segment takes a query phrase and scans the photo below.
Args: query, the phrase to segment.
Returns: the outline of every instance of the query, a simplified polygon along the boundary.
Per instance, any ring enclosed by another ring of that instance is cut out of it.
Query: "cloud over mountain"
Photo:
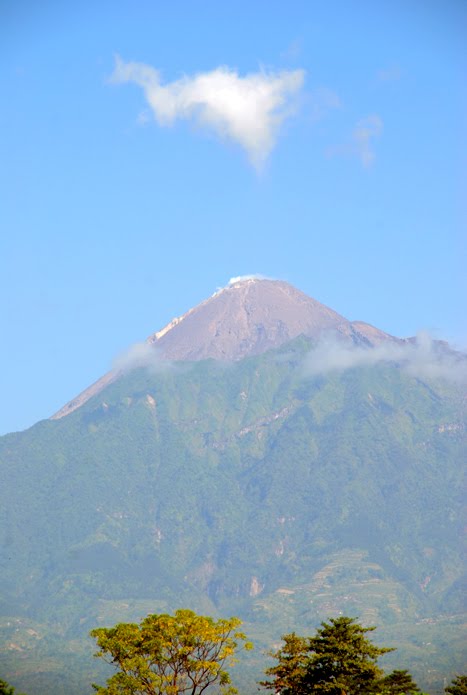
[[[142,88],[155,119],[162,126],[170,126],[178,119],[188,120],[214,131],[218,136],[235,141],[246,151],[252,164],[259,169],[275,146],[281,123],[294,112],[293,97],[301,90],[305,75],[303,70],[272,72],[262,71],[241,77],[235,70],[222,66],[211,71],[181,78],[162,85],[159,71],[149,65],[135,62],[125,62],[118,57],[111,80],[116,83],[133,82]]]
[[[156,347],[146,342],[140,342],[132,345],[116,357],[113,361],[113,369],[119,372],[126,373],[139,368],[147,368],[153,373],[157,373],[171,369],[171,362],[162,360]]]
[[[317,347],[308,354],[304,367],[307,375],[311,376],[363,366],[369,366],[387,362],[394,362],[400,364],[402,368],[412,375],[421,378],[440,378],[456,382],[467,382],[467,360],[463,354],[454,352],[446,347],[441,343],[432,340],[428,334],[420,333],[415,340],[404,342],[386,342],[372,348],[354,345],[329,335],[318,343]]]

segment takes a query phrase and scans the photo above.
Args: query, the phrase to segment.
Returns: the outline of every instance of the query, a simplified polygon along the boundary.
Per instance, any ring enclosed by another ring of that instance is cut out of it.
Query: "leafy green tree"
[[[11,686],[10,687],[6,681],[0,680],[0,695],[14,695],[14,693],[15,689]]]
[[[0,680],[0,695],[15,695],[15,688],[11,686],[5,681],[1,679]],[[16,693],[16,695],[21,695],[20,693]]]
[[[282,695],[306,695],[310,694],[335,695],[355,695],[375,692],[383,675],[382,671],[377,664],[377,658],[393,649],[376,647],[367,637],[366,633],[373,631],[374,627],[364,628],[353,619],[348,617],[340,617],[322,623],[315,637],[298,638],[292,634],[283,637],[287,645],[273,656],[280,662],[266,671],[266,675],[273,676],[273,680],[261,683],[266,687],[274,690]],[[306,640],[306,649],[297,640]]]
[[[467,695],[467,675],[460,675],[455,677],[452,681],[450,685],[445,688],[445,692],[451,695]]]
[[[308,656],[309,641],[307,638],[298,636],[294,632],[283,636],[284,646],[275,653],[269,655],[278,660],[277,665],[266,670],[266,674],[273,677],[273,681],[261,681],[260,684],[264,687],[275,690],[283,695],[294,695],[299,692],[298,685],[302,683],[305,675]]]
[[[415,695],[416,693],[420,693],[420,690],[414,681],[410,673],[406,670],[395,670],[380,680],[380,691],[385,695]]]
[[[199,695],[211,685],[216,684],[227,690],[230,678],[225,667],[235,662],[234,654],[240,642],[245,649],[252,648],[244,634],[236,629],[242,624],[238,618],[214,620],[210,617],[200,616],[189,610],[177,610],[174,616],[163,614],[148,615],[140,624],[119,624],[112,628],[98,628],[91,631],[91,636],[95,638],[100,649],[95,655],[113,663],[119,671],[107,681],[107,687],[93,686],[100,695],[179,695],[184,693]],[[233,688],[228,688],[229,694],[237,691]]]

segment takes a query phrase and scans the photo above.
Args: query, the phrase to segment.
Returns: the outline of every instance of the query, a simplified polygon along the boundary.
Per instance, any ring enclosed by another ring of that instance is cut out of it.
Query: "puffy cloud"
[[[217,135],[237,142],[247,153],[254,166],[260,168],[274,147],[280,126],[294,111],[292,97],[298,93],[303,85],[305,74],[303,70],[272,72],[263,71],[240,77],[236,71],[223,66],[212,71],[185,77],[162,85],[159,71],[148,65],[134,62],[126,63],[117,57],[116,64],[111,80],[117,83],[134,82],[144,90],[146,99],[159,126],[169,126],[179,119],[186,119],[213,130]]]
[[[450,350],[445,344],[433,340],[426,333],[420,333],[414,341],[382,343],[374,348],[368,348],[354,345],[330,336],[320,341],[316,348],[309,353],[305,361],[305,372],[308,377],[363,366],[369,366],[387,362],[395,362],[412,375],[421,378],[440,378],[458,382],[467,382],[467,356]]]

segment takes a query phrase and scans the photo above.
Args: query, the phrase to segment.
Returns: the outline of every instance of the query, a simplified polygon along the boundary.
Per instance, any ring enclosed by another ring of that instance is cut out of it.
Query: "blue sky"
[[[424,328],[461,346],[467,342],[465,318],[466,208],[461,199],[465,189],[466,104],[464,87],[467,4],[456,0],[346,0],[269,2],[68,2],[5,0],[0,5],[0,71],[3,95],[0,113],[0,291],[2,391],[0,433],[22,429],[48,416],[109,369],[115,356],[206,297],[233,276],[255,273],[286,280],[351,319],[365,320],[395,335],[409,336]]]

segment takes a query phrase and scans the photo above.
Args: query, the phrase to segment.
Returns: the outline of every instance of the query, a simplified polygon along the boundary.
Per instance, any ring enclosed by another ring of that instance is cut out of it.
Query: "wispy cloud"
[[[341,108],[342,104],[339,96],[334,90],[324,87],[318,87],[310,92],[307,100],[308,102],[312,121],[318,121],[325,117],[332,110]]]
[[[356,154],[365,167],[369,166],[373,163],[375,156],[373,148],[373,141],[380,136],[383,130],[383,123],[381,118],[377,114],[372,114],[361,120],[357,124],[352,134],[353,147]]]
[[[169,361],[162,359],[157,348],[147,342],[141,342],[132,345],[113,360],[113,369],[117,371],[128,372],[140,368],[148,368],[151,372],[158,373],[170,369],[172,365]]]
[[[383,131],[383,122],[380,116],[376,114],[372,114],[360,120],[359,120],[353,130],[349,141],[342,145],[337,145],[329,148],[327,152],[329,156],[342,155],[347,155],[356,156],[365,167],[370,167],[375,158],[374,145],[374,140],[380,137]]]
[[[118,57],[111,80],[116,83],[133,82],[142,88],[155,120],[162,126],[170,126],[178,119],[185,119],[214,131],[218,136],[234,141],[246,151],[252,164],[258,169],[262,166],[275,145],[280,127],[285,119],[294,113],[296,107],[293,100],[303,86],[305,75],[303,70],[272,72],[263,71],[240,77],[236,71],[226,67],[219,67],[212,71],[184,77],[178,80],[163,84],[158,70],[149,65],[133,62],[125,62]]]
[[[378,82],[394,82],[400,80],[402,73],[401,69],[397,66],[391,66],[391,67],[384,69],[379,70],[377,73],[377,78]]]
[[[281,52],[281,58],[287,61],[293,61],[297,60],[300,56],[303,50],[303,38],[296,38],[291,42],[285,50]]]
[[[457,382],[467,382],[467,356],[450,350],[438,342],[432,340],[430,336],[425,333],[420,333],[415,341],[402,343],[385,343],[373,348],[358,347],[329,336],[321,341],[316,348],[309,353],[305,361],[304,367],[306,375],[311,376],[363,366],[377,365],[386,362],[395,362],[412,375],[421,378],[439,378]]]
[[[272,278],[266,276],[261,274],[251,274],[249,275],[234,276],[234,277],[230,278],[227,287],[246,281],[251,280],[271,280]]]

